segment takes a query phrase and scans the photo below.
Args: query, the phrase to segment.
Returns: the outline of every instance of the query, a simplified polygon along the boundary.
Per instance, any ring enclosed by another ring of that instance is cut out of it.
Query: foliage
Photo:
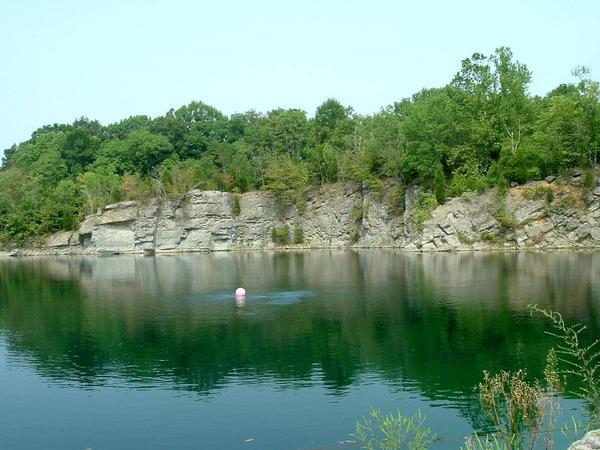
[[[391,213],[399,215],[403,213],[405,209],[405,197],[404,186],[400,183],[389,191],[387,198],[387,205]]]
[[[500,229],[500,233],[509,233],[515,230],[519,226],[518,222],[516,218],[512,212],[507,211],[506,204],[506,194],[502,192],[498,192],[498,204],[496,210],[493,215]]]
[[[355,225],[351,227],[350,228],[349,232],[350,236],[350,240],[352,244],[354,244],[358,242],[361,236],[360,227],[356,225]]]
[[[237,216],[238,215],[242,212],[241,211],[240,200],[239,195],[234,195],[233,198],[233,214]]]
[[[434,175],[434,190],[437,203],[441,205],[441,204],[445,203],[446,199],[446,181],[442,165],[438,164],[435,170]]]
[[[275,197],[282,203],[284,207],[290,204],[302,205],[304,192],[308,184],[308,171],[304,165],[296,162],[287,156],[282,158],[272,161],[266,170],[264,177],[265,179],[264,188],[274,193]]]
[[[556,349],[558,360],[567,367],[560,372],[566,376],[573,377],[579,381],[579,386],[573,393],[585,399],[589,405],[593,425],[600,425],[600,380],[598,374],[600,367],[600,352],[597,347],[600,340],[596,339],[589,344],[584,344],[583,332],[587,329],[584,325],[577,323],[573,325],[568,325],[560,313],[540,308],[536,305],[529,305],[530,312],[540,314],[547,318],[552,324],[554,331],[547,333],[559,340]]]
[[[435,440],[436,436],[428,427],[424,425],[425,418],[420,411],[412,416],[408,416],[402,415],[399,410],[394,414],[382,414],[379,410],[372,408],[370,412],[370,417],[364,417],[356,423],[356,427],[355,432],[352,436],[356,438],[362,447],[369,450],[392,450],[404,448],[419,450],[425,449]]]
[[[518,224],[514,214],[506,212],[504,209],[495,215],[495,218],[502,233],[507,233],[513,231],[517,228]]]
[[[296,244],[303,244],[304,242],[304,235],[302,227],[298,226],[295,226],[293,230],[293,243]]]
[[[474,240],[474,239],[469,237],[468,234],[463,231],[458,230],[457,233],[457,237],[461,243],[469,245],[473,244]]]
[[[154,187],[150,181],[136,173],[132,174],[126,172],[121,178],[121,183],[120,190],[124,199],[129,200],[145,200],[151,198],[155,193]]]
[[[526,438],[525,433],[530,431],[529,439],[534,441],[529,448],[533,448],[540,432],[544,416],[544,412],[540,400],[543,396],[542,388],[536,383],[530,383],[525,380],[525,372],[520,370],[513,373],[503,371],[493,376],[484,370],[484,380],[479,384],[478,389],[480,399],[483,410],[486,415],[493,423],[497,430],[498,435],[508,448],[523,448],[523,442]]]
[[[540,185],[533,187],[526,187],[523,191],[523,197],[529,200],[540,200],[545,199],[547,204],[550,205],[554,200],[554,190],[550,187]]]
[[[486,436],[481,436],[477,434],[466,436],[464,450],[506,450],[507,448],[506,444],[499,440],[496,435]],[[464,448],[461,446],[461,450]]]
[[[436,199],[434,195],[426,192],[421,192],[419,198],[416,203],[411,216],[413,222],[416,228],[420,232],[423,228],[424,222],[431,218],[431,213],[437,205]]]
[[[352,212],[352,216],[356,222],[362,222],[364,213],[363,205],[361,204],[353,206]]]
[[[594,185],[594,176],[593,171],[590,167],[585,170],[584,177],[584,187],[588,188],[588,189],[593,187]]]
[[[575,82],[561,85],[542,98],[528,94],[531,74],[525,64],[515,60],[510,49],[501,46],[490,55],[476,53],[462,61],[455,76],[444,87],[422,90],[371,115],[361,115],[331,97],[317,107],[312,118],[300,109],[275,109],[262,114],[253,110],[228,116],[201,101],[194,101],[155,118],[136,115],[106,126],[83,117],[70,124],[46,125],[33,132],[30,139],[6,149],[0,171],[0,188],[9,185],[19,170],[21,185],[0,194],[0,232],[6,239],[21,240],[56,230],[110,202],[126,199],[143,199],[153,195],[178,196],[193,188],[243,192],[259,188],[273,192],[281,210],[291,205],[303,209],[305,191],[309,185],[343,181],[366,182],[376,195],[387,196],[392,212],[403,212],[402,192],[385,193],[383,179],[399,178],[403,184],[420,182],[424,189],[433,192],[438,204],[468,192],[481,192],[496,185],[502,191],[512,181],[539,180],[549,174],[575,167],[586,167],[586,187],[593,181],[592,167],[600,155],[600,84],[592,80],[588,69],[580,66],[573,71]],[[60,195],[54,190],[62,182],[72,181],[84,200],[72,196],[69,208],[65,207],[65,183]],[[417,223],[426,220],[427,212],[419,211]]]
[[[521,370],[514,372],[502,371],[493,376],[484,370],[484,378],[477,388],[483,412],[494,426],[495,430],[492,434],[483,437],[477,434],[467,437],[465,444],[465,449],[533,449],[541,439],[546,449],[554,449],[554,435],[560,409],[559,393],[563,391],[563,384],[558,367],[558,358],[554,349],[549,350],[544,371],[544,386],[537,381],[527,381],[525,372]]]
[[[277,245],[287,245],[290,243],[289,234],[289,225],[284,225],[280,227],[273,227],[271,231],[271,237],[273,242]]]
[[[487,187],[486,179],[480,172],[475,163],[470,163],[464,166],[463,166],[455,172],[449,187],[448,192],[449,196],[453,197],[457,197],[467,192],[483,192]]]
[[[120,200],[121,196],[120,190],[121,182],[121,177],[109,169],[99,171],[88,171],[78,176],[78,182],[81,187],[87,206],[87,214],[91,214],[95,213],[97,209],[113,202]]]
[[[540,200],[545,198],[549,204],[553,199],[553,192],[552,188],[539,185],[534,187],[528,187],[523,190],[523,197],[530,200]]]

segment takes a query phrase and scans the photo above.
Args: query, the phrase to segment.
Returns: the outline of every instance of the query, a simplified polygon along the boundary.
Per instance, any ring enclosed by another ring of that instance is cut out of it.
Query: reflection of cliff
[[[540,374],[549,342],[543,333],[546,324],[540,318],[527,316],[525,305],[532,302],[563,311],[569,318],[586,321],[598,333],[598,305],[600,301],[600,254],[572,253],[536,254],[454,254],[408,255],[392,251],[341,252],[312,252],[304,253],[257,253],[185,255],[150,258],[128,256],[6,260],[0,262],[0,329],[16,353],[30,357],[43,374],[61,379],[75,379],[87,383],[101,383],[107,374],[138,380],[166,379],[183,388],[201,392],[213,389],[233,375],[269,376],[290,382],[308,380],[318,372],[333,390],[343,389],[363,374],[376,373],[399,386],[416,385],[425,396],[461,402],[472,397],[472,388],[479,380],[482,369],[527,367],[533,375]],[[311,290],[317,295],[280,305],[266,300],[250,301],[240,310],[228,295],[212,297],[208,294],[231,291],[241,284],[251,292]],[[460,406],[469,412],[474,408],[467,403]]]

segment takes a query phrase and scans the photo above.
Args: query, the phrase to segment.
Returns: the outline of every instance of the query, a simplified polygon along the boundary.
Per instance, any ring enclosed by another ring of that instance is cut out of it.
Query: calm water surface
[[[473,391],[484,370],[527,368],[530,375],[540,377],[552,339],[543,333],[549,327],[540,317],[530,317],[525,306],[532,302],[561,312],[570,320],[587,323],[591,335],[600,336],[600,253],[559,253],[409,255],[393,251],[313,251],[305,253],[227,253],[150,257],[62,257],[0,260],[0,448],[15,449],[230,449],[269,449],[352,448],[347,441],[356,421],[374,406],[384,411],[423,412],[429,425],[442,437],[436,448],[458,448],[464,435],[487,426]],[[565,416],[576,414],[580,404],[577,400],[565,399]],[[250,292],[244,303],[236,302],[232,294],[238,285]]]

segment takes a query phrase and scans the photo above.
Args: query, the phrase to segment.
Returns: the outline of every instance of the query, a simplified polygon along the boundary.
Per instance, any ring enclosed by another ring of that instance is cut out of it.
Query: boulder
[[[112,204],[100,209],[97,215],[98,217],[97,223],[101,225],[103,224],[118,223],[134,221],[137,217],[138,208],[136,202],[130,201],[116,204]]]
[[[600,450],[600,429],[589,431],[582,439],[581,439],[573,443],[567,450]]]
[[[79,228],[79,234],[82,236],[87,235],[91,235],[96,224],[97,220],[97,216],[93,215],[88,215],[81,224]]]
[[[546,177],[545,180],[548,183],[552,183],[556,180],[556,176],[552,175],[550,175]]]
[[[78,244],[78,233],[73,231],[60,231],[48,237],[46,242],[46,246],[52,248],[73,246]]]

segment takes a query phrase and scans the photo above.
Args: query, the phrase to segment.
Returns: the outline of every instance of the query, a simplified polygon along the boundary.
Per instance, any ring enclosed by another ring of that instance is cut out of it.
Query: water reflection
[[[159,387],[210,395],[227,385],[276,381],[280,389],[305,387],[320,383],[334,396],[344,395],[351,386],[384,382],[394,389],[413,391],[431,400],[458,408],[477,428],[482,420],[472,390],[482,371],[527,367],[531,375],[541,375],[550,341],[544,334],[547,325],[541,318],[528,316],[525,305],[532,302],[563,312],[568,319],[588,323],[592,334],[599,335],[600,253],[439,254],[434,255],[404,254],[394,251],[313,251],[305,253],[226,253],[150,257],[127,256],[12,259],[0,261],[0,327],[11,361],[26,360],[38,373],[57,382],[89,387],[106,386]],[[249,293],[244,301],[236,301],[233,291],[243,285]]]

